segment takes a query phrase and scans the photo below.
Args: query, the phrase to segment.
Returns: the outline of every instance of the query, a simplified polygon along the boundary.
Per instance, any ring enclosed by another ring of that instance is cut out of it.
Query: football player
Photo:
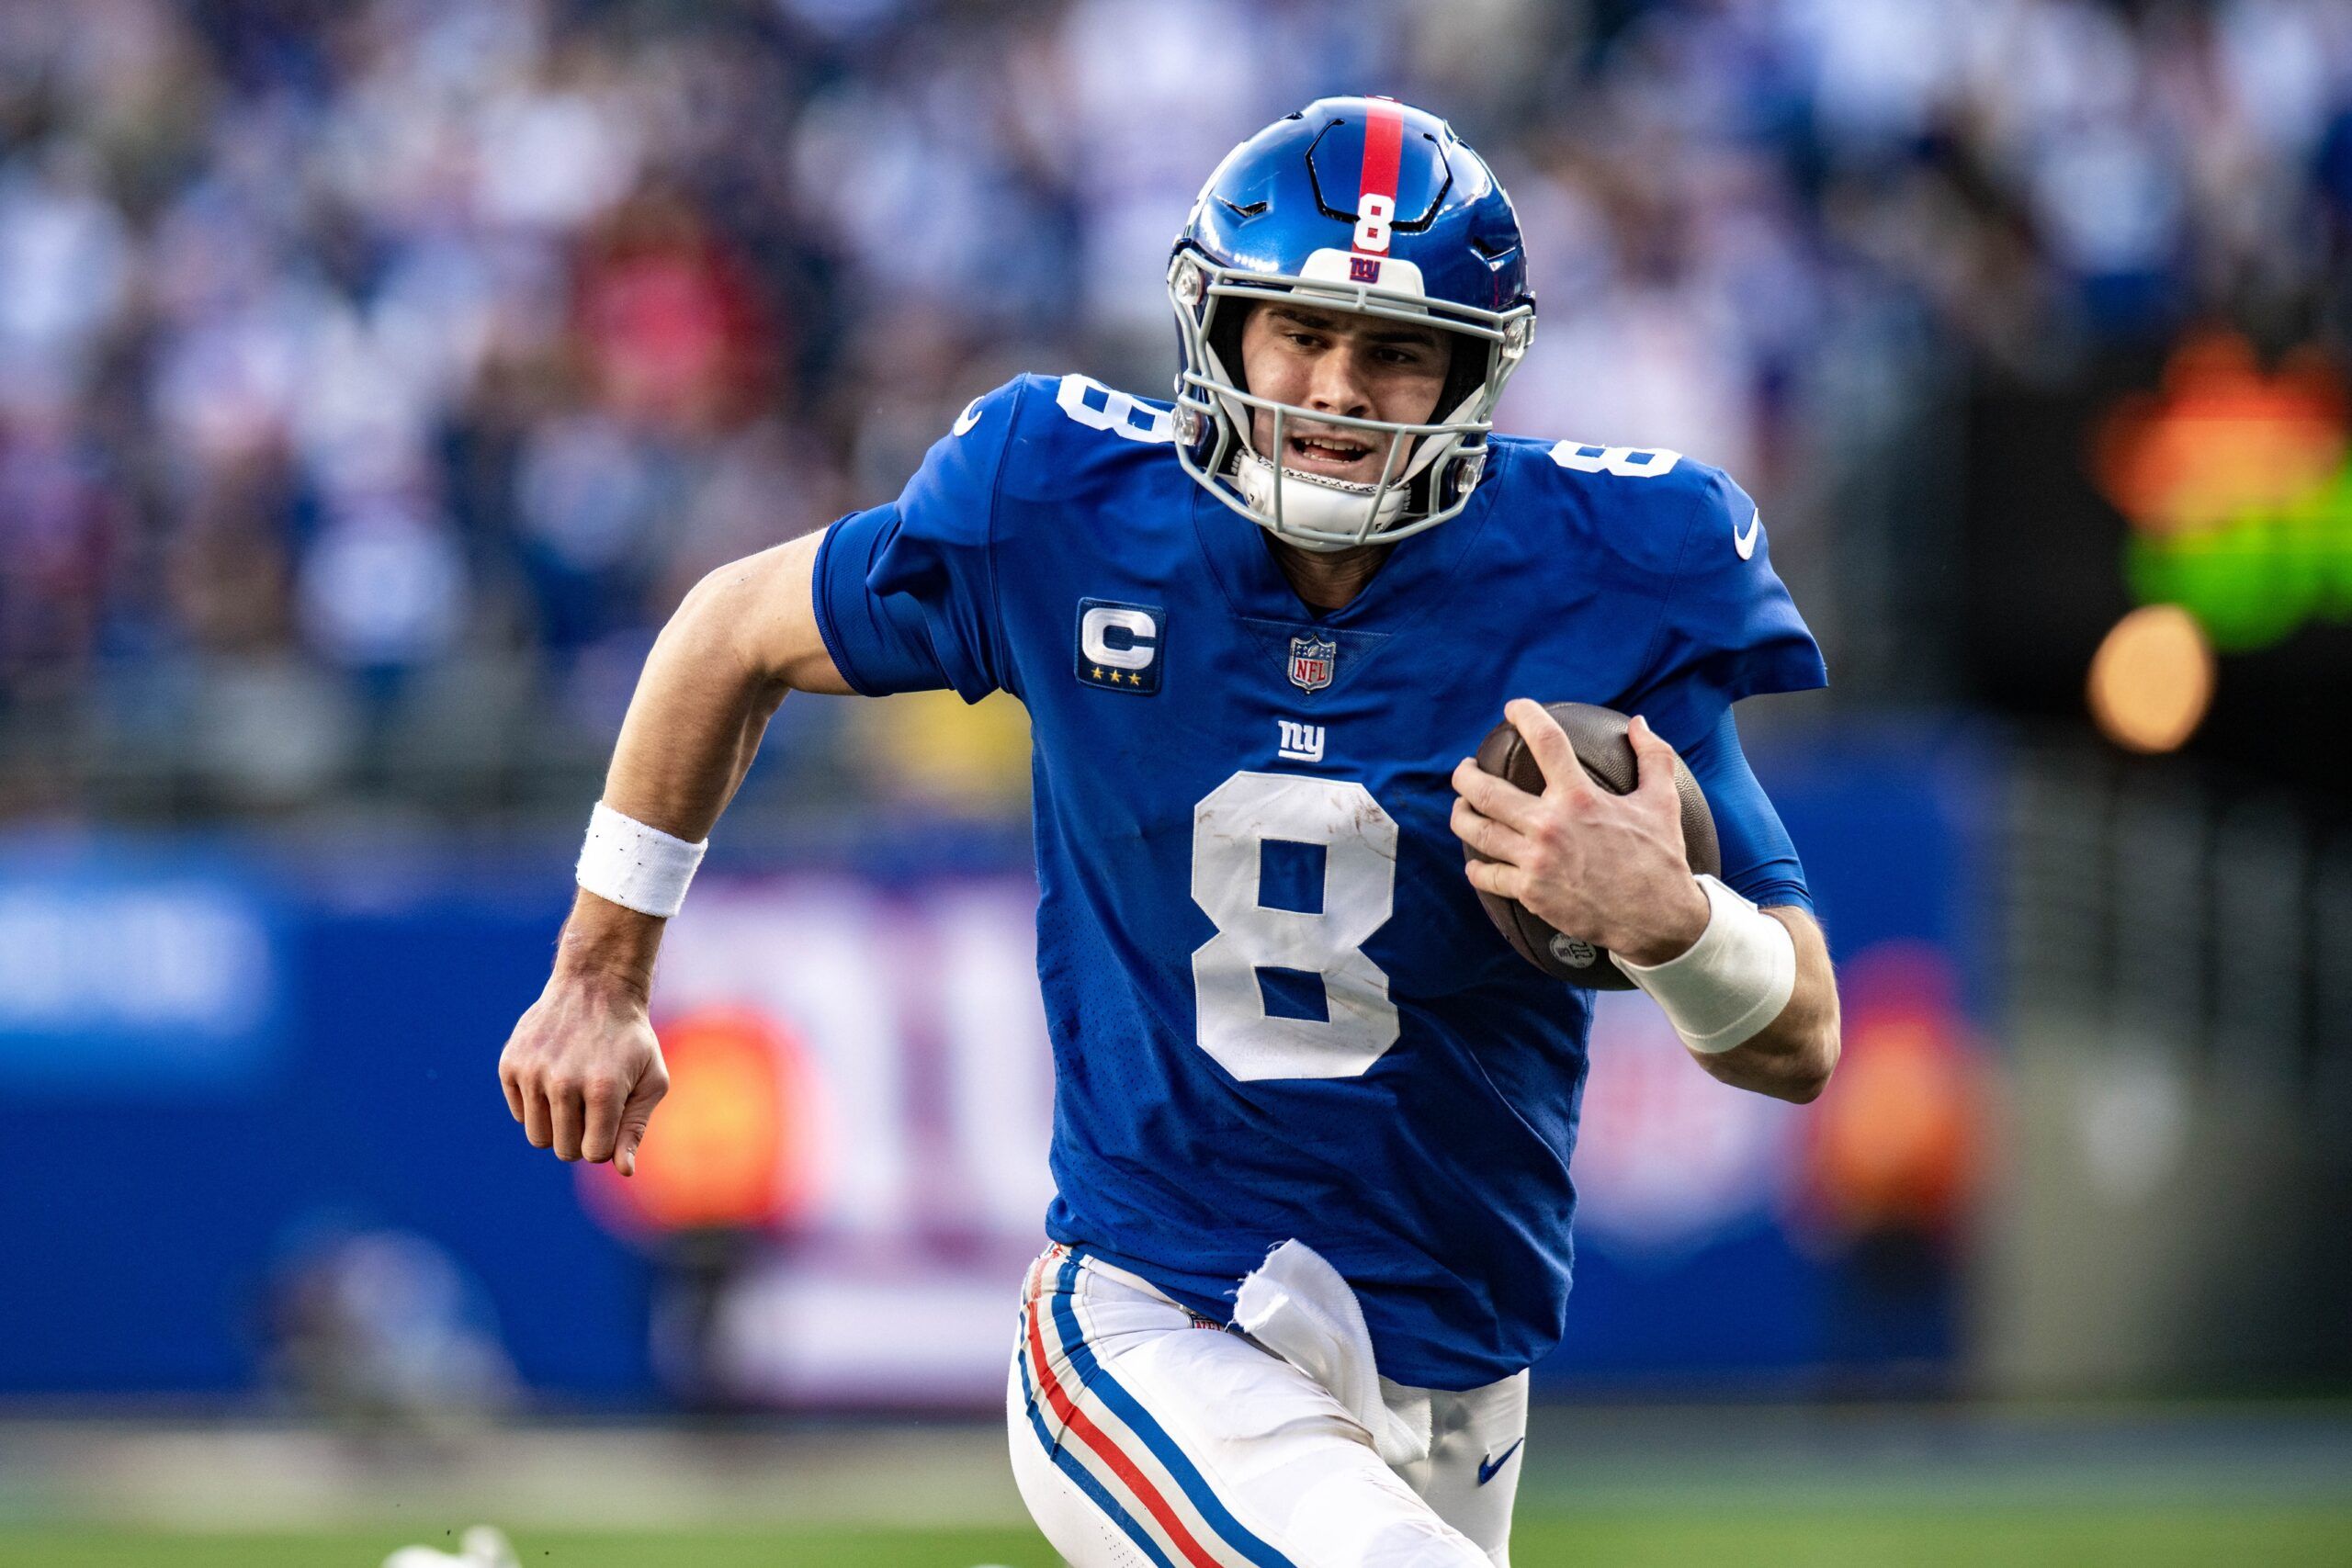
[[[1173,401],[1145,400],[1076,375],[1022,378],[970,403],[897,499],[715,572],[688,594],[650,656],[593,820],[552,979],[505,1049],[501,1079],[532,1144],[628,1169],[665,1083],[646,1007],[657,941],[785,693],[1011,692],[1033,723],[1040,976],[1057,1076],[1047,1247],[1023,1282],[1007,1404],[1016,1480],[1052,1545],[1079,1566],[1504,1564],[1532,1366],[1562,1337],[1575,1192],[1569,1174],[1594,993],[1548,978],[1505,945],[1476,895],[1496,892],[1602,949],[1664,1008],[1700,1066],[1730,1085],[1802,1101],[1820,1091],[1838,1051],[1835,990],[1797,856],[1742,757],[1731,709],[1744,696],[1822,685],[1821,657],[1771,566],[1754,503],[1723,474],[1670,451],[1500,437],[1488,422],[1535,322],[1514,210],[1487,166],[1440,118],[1385,99],[1329,98],[1237,147],[1204,186],[1170,259],[1181,365]],[[1633,713],[1640,787],[1620,797],[1590,785],[1540,701],[1581,700]],[[1670,774],[1677,752],[1706,790],[1722,838],[1720,881],[1688,871]],[[1465,761],[1501,711],[1540,759],[1548,787],[1526,794]]]

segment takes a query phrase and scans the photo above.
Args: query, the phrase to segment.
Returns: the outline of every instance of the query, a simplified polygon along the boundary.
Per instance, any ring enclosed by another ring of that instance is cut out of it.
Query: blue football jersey
[[[1214,1316],[1272,1247],[1296,1236],[1329,1260],[1358,1291],[1384,1374],[1411,1385],[1464,1390],[1518,1372],[1562,1335],[1576,1193],[1570,1175],[1593,994],[1545,977],[1506,946],[1465,878],[1448,776],[1519,695],[1639,712],[1684,753],[1718,811],[1727,881],[1763,904],[1807,904],[1798,861],[1739,756],[1729,705],[1747,694],[1822,685],[1820,654],[1770,563],[1753,503],[1717,470],[1671,454],[1495,438],[1485,479],[1462,515],[1398,545],[1361,594],[1337,612],[1315,613],[1293,593],[1259,528],[1210,498],[1176,462],[1166,408],[1076,377],[1021,378],[969,405],[896,502],[834,524],[818,558],[815,610],[838,669],[862,693],[950,686],[971,701],[1001,688],[1024,702],[1033,724],[1040,978],[1057,1069],[1051,1236],[1092,1249]]]

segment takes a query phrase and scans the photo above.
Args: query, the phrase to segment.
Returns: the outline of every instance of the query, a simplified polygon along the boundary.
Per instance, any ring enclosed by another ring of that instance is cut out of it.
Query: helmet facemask
[[[1186,247],[1172,260],[1168,283],[1182,354],[1174,415],[1178,454],[1187,471],[1224,504],[1300,548],[1329,551],[1394,542],[1445,521],[1463,510],[1483,470],[1493,411],[1532,336],[1532,307],[1496,312],[1453,304],[1420,294],[1307,276],[1269,275],[1223,267]],[[1251,301],[1298,301],[1438,329],[1450,344],[1452,364],[1433,422],[1418,423],[1326,413],[1252,394],[1227,361],[1238,358],[1239,318]],[[1337,480],[1280,465],[1289,421],[1363,433],[1386,449],[1380,479],[1370,484]],[[1263,410],[1272,415],[1272,455],[1256,450],[1253,412]]]

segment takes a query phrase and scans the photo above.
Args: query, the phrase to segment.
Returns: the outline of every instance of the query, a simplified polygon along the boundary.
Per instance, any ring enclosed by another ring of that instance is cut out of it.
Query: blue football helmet
[[[1522,239],[1511,203],[1482,159],[1435,116],[1384,97],[1324,98],[1261,130],[1228,153],[1203,187],[1172,254],[1167,283],[1181,337],[1173,429],[1184,469],[1227,506],[1297,546],[1325,551],[1403,539],[1459,513],[1482,474],[1493,409],[1532,339],[1535,308],[1526,284]],[[1316,412],[1251,394],[1240,371],[1241,325],[1253,302],[1306,298],[1325,307],[1441,328],[1453,362],[1432,423],[1408,423]],[[1279,465],[1291,421],[1360,430],[1388,449],[1377,483],[1347,483]],[[1272,453],[1260,453],[1252,440],[1253,410],[1272,414]]]

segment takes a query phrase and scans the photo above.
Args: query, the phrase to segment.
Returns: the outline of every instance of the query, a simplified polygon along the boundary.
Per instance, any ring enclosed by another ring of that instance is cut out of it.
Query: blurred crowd
[[[1852,690],[1871,690],[1871,579],[1804,581],[1808,563],[1892,553],[1853,474],[1905,459],[1904,412],[1968,374],[2065,378],[2105,352],[2214,317],[2341,344],[2352,264],[2352,10],[2336,0],[0,0],[0,812],[17,817],[271,811],[368,800],[457,811],[582,805],[652,631],[704,570],[892,494],[964,399],[1020,369],[1079,369],[1153,396],[1173,373],[1160,271],[1194,189],[1228,145],[1323,92],[1384,91],[1443,112],[1498,168],[1526,223],[1543,325],[1502,423],[1532,433],[1679,447],[1729,468],[1767,502],[1776,545]],[[788,704],[771,780],[855,782],[874,721]],[[1012,780],[1018,747],[978,747]]]

